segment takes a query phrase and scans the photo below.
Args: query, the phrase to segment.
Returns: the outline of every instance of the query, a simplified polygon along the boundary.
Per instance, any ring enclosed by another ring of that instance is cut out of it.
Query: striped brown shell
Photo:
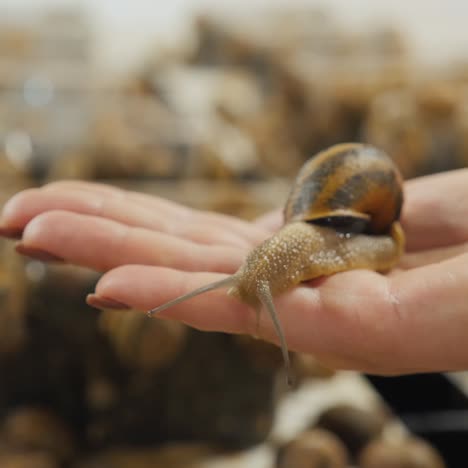
[[[399,218],[403,201],[401,176],[393,161],[382,151],[370,145],[350,143],[336,145],[318,154],[305,163],[295,180],[284,210],[285,223],[301,220],[309,222],[342,221],[349,223],[353,220],[362,220],[366,231],[373,234],[381,234],[388,233],[393,222]]]

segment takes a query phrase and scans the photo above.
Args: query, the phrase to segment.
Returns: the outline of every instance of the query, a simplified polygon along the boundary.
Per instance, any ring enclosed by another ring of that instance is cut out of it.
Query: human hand
[[[405,202],[401,221],[407,236],[407,251],[398,268],[387,276],[362,270],[341,273],[309,282],[275,299],[290,349],[315,354],[325,365],[381,374],[467,369],[468,354],[463,347],[468,337],[468,207],[463,203],[468,197],[468,169],[409,181],[405,185]],[[86,182],[59,182],[17,193],[4,207],[0,228],[4,235],[22,237],[17,251],[46,260],[59,259],[105,272],[88,302],[97,306],[147,310],[198,287],[217,280],[237,270],[248,251],[281,225],[280,212],[271,214],[255,223],[248,223],[226,216],[192,210],[162,199]],[[219,290],[192,299],[163,312],[161,316],[178,320],[200,329],[253,334],[257,330],[255,312]],[[276,341],[275,331],[266,314],[262,314],[259,333],[264,339]]]

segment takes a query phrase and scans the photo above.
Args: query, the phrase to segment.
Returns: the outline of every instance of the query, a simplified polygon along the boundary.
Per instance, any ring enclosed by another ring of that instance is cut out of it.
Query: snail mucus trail
[[[289,381],[291,377],[289,357],[286,341],[274,304],[273,297],[304,281],[352,269],[367,269],[384,272],[392,268],[398,261],[404,249],[404,234],[398,221],[403,201],[401,176],[391,159],[382,151],[372,146],[354,143],[336,145],[317,154],[306,162],[297,175],[284,209],[284,226],[274,235],[252,250],[239,270],[227,278],[199,288],[149,311],[150,316],[197,295],[222,287],[229,287],[228,294],[253,307],[258,315],[262,307],[267,310],[272,320],[278,336]]]

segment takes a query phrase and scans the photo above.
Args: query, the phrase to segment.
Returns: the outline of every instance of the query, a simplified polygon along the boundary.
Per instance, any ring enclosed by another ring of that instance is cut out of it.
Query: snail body
[[[304,281],[348,270],[364,268],[382,272],[389,270],[397,263],[404,249],[404,234],[398,221],[403,200],[401,176],[391,160],[385,153],[371,146],[351,143],[337,145],[319,153],[306,162],[298,174],[285,206],[284,213],[285,224],[278,232],[251,251],[243,264],[236,273],[222,280],[200,288],[149,311],[151,315],[202,293],[222,287],[230,286],[228,293],[253,307],[259,313],[262,306],[269,312],[279,337],[286,366],[289,370],[289,358],[285,338],[274,306],[273,297]]]

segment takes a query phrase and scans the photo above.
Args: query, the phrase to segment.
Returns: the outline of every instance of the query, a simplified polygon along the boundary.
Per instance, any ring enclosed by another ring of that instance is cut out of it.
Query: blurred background
[[[283,204],[293,175],[308,157],[331,144],[347,141],[367,141],[389,152],[406,178],[468,166],[468,37],[466,33],[467,4],[460,1],[391,2],[351,1],[201,1],[63,1],[17,0],[0,4],[0,202],[22,189],[60,179],[95,180],[176,200],[200,209],[214,210],[250,219]],[[399,413],[390,388],[389,407],[362,375],[325,369],[310,356],[295,355],[292,360],[298,380],[295,389],[285,388],[279,349],[247,337],[197,332],[179,324],[149,319],[139,312],[91,311],[83,302],[99,276],[87,270],[20,259],[9,242],[0,242],[0,467],[72,467],[76,468],[217,467],[429,467],[458,466],[455,449],[447,450],[436,436],[443,432],[446,442],[465,437],[463,376],[437,377],[430,381],[455,406],[435,415],[428,400],[421,417],[409,403],[412,419]],[[417,381],[405,380],[397,383],[418,401],[421,390]],[[371,379],[374,386],[382,390],[383,384]]]

